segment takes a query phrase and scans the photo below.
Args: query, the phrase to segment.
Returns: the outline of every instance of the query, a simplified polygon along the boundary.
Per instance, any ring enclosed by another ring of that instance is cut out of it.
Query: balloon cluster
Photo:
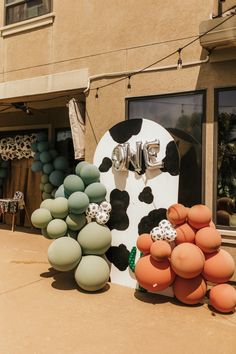
[[[137,248],[141,251],[143,255],[137,262],[134,269],[136,278],[141,287],[149,291],[154,292],[161,291],[172,285],[175,297],[180,301],[186,304],[196,304],[202,302],[206,294],[208,285],[212,285],[209,294],[210,304],[217,310],[225,313],[234,311],[236,304],[236,291],[234,287],[227,283],[234,273],[235,267],[234,261],[232,257],[228,252],[221,248],[221,235],[216,229],[212,219],[212,215],[210,210],[207,206],[200,204],[188,208],[181,204],[173,204],[168,209],[166,214],[167,220],[163,220],[161,225],[168,226],[168,222],[172,224],[176,233],[175,239],[170,241],[165,236],[168,232],[168,228],[164,231],[160,232],[160,225],[158,225],[158,233],[152,230],[150,234],[143,234],[138,237],[137,242]]]
[[[100,177],[100,173],[97,167],[84,161],[77,164],[75,170],[75,174],[71,174],[65,177],[62,184],[58,188],[55,193],[55,199],[47,199],[43,200],[39,208],[34,211],[31,216],[32,223],[36,228],[40,228],[43,236],[51,239],[55,239],[50,245],[48,249],[48,260],[54,269],[64,272],[75,269],[75,280],[79,287],[87,291],[94,291],[102,289],[108,282],[110,274],[110,269],[105,256],[105,253],[111,245],[111,232],[105,224],[108,220],[111,206],[105,199],[107,191],[104,185],[99,182]]]
[[[39,171],[43,173],[41,177],[40,189],[42,193],[42,200],[48,199],[54,197],[56,191],[58,187],[62,184],[65,177],[68,173],[69,165],[68,160],[64,156],[60,155],[56,149],[52,146],[48,140],[46,132],[39,132],[36,136],[36,141],[31,144],[31,148],[34,153],[34,161],[32,164],[31,168],[33,172],[39,172]]]

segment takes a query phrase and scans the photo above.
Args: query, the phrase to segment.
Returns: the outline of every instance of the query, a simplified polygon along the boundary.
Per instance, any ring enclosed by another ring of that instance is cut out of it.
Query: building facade
[[[105,132],[115,124],[125,119],[142,118],[153,120],[167,128],[175,139],[180,151],[182,174],[179,201],[189,205],[196,203],[205,203],[213,210],[214,220],[228,242],[234,244],[236,237],[236,125],[235,121],[236,111],[236,5],[235,0],[206,0],[194,1],[184,0],[148,1],[68,0],[5,0],[0,3],[0,126],[1,137],[14,132],[47,129],[52,140],[58,140],[61,133],[70,130],[67,102],[74,97],[83,105],[86,129],[85,142],[85,159],[91,162],[98,142]]]

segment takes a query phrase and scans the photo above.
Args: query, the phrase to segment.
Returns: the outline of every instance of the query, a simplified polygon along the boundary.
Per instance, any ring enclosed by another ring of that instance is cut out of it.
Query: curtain
[[[32,213],[35,209],[39,208],[42,200],[40,188],[39,188],[41,180],[41,173],[38,172],[36,173],[31,170],[31,166],[33,161],[32,157],[28,159],[24,158],[19,160],[17,159],[12,160],[10,166],[8,176],[4,185],[3,192],[3,198],[13,198],[15,191],[21,191],[24,195],[24,199],[27,210],[30,218]],[[30,227],[31,225],[30,221],[27,218],[24,209],[18,211],[16,217],[16,224],[21,226]],[[9,214],[5,214],[4,220],[6,224],[11,224],[12,220],[12,216]]]
[[[72,98],[68,103],[69,113],[69,119],[71,128],[73,144],[74,148],[74,156],[75,160],[78,159],[83,159],[85,156],[85,125],[83,117],[83,105],[76,100],[77,99]]]

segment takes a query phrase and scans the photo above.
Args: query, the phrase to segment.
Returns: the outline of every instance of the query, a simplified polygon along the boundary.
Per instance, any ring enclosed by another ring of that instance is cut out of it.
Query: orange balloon
[[[150,252],[150,248],[153,243],[153,241],[150,234],[144,233],[146,234],[141,234],[138,238],[136,242],[137,248],[142,252],[145,254],[149,254]]]
[[[147,255],[140,258],[136,264],[135,269],[135,275],[138,282],[143,288],[149,291],[154,292],[161,291],[165,289],[173,283],[175,275],[171,267],[169,262],[166,258],[161,261],[157,261],[150,256],[151,255]]]
[[[167,219],[174,225],[178,225],[184,223],[186,219],[187,215],[187,210],[185,206],[181,204],[177,203],[172,205],[167,209]]]
[[[195,245],[191,243],[183,243],[176,246],[173,250],[171,256],[171,266],[175,273],[181,277],[189,279],[195,277],[201,273],[203,269],[205,260],[204,255],[200,249],[200,248]]]
[[[205,256],[205,263],[202,274],[205,279],[213,283],[224,283],[228,281],[232,276],[234,274],[235,266],[234,261],[232,257],[228,252],[223,249],[221,249],[217,251],[212,253],[206,253]]]
[[[197,277],[189,279],[185,279],[178,276],[177,275],[173,284],[173,288],[174,294],[178,300],[186,304],[196,304],[202,301],[206,293],[207,289],[206,283],[201,275],[198,275]]]
[[[195,243],[202,251],[206,253],[210,253],[214,252],[220,248],[221,244],[221,235],[218,230],[213,228],[213,227],[208,226],[210,227],[205,227],[198,230],[195,236]]]
[[[191,207],[188,212],[187,219],[188,223],[192,226],[197,229],[199,229],[203,227],[209,226],[210,222],[211,222],[212,214],[211,210],[205,205],[199,204],[198,204]]]
[[[209,295],[211,305],[217,310],[221,312],[226,313],[232,312],[235,310],[236,304],[236,291],[234,287],[228,284],[218,284],[211,289]]]
[[[196,230],[190,225],[187,222],[183,224],[176,227],[176,231],[177,235],[175,241],[177,245],[182,243],[187,242],[194,243],[195,238],[195,234]]]
[[[158,240],[152,243],[150,250],[150,253],[153,258],[158,261],[162,261],[165,257],[166,258],[170,257],[171,253],[172,250],[170,244],[166,241],[162,240]]]

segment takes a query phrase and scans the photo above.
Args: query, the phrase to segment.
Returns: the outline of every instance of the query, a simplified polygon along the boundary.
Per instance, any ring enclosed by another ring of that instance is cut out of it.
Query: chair
[[[13,199],[13,201],[17,201],[18,207],[15,209],[16,211],[12,213],[12,231],[14,231],[16,219],[16,214],[19,209],[21,210],[24,209],[27,218],[31,225],[31,219],[30,219],[28,211],[25,204],[24,198],[24,194],[20,191],[16,191],[14,194]]]

